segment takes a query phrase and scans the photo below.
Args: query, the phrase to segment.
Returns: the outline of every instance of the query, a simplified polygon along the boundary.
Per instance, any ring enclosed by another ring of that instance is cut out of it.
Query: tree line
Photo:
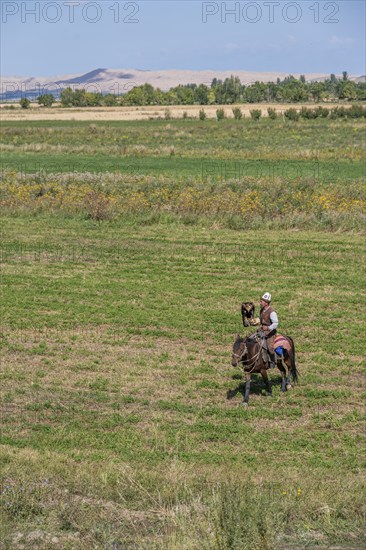
[[[225,105],[245,103],[269,103],[324,102],[341,100],[346,101],[366,101],[366,82],[356,82],[349,80],[346,70],[340,79],[333,74],[323,81],[311,82],[306,82],[304,74],[298,79],[291,75],[282,80],[278,78],[276,82],[264,83],[258,81],[248,85],[243,85],[238,77],[233,75],[225,80],[214,78],[209,86],[202,84],[177,85],[166,92],[149,84],[138,85],[122,95],[94,93],[81,89],[72,90],[69,86],[60,93],[60,100],[63,107],[123,106],[176,105]],[[37,101],[40,105],[48,107],[54,103],[56,98],[51,94],[45,94],[38,97]],[[20,101],[25,103],[25,97]]]

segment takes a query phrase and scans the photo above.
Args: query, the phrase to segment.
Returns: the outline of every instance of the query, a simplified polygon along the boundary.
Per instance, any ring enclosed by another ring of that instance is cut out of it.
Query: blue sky
[[[87,72],[96,68],[130,68],[148,70],[183,69],[204,70],[230,70],[340,73],[345,69],[351,74],[365,74],[365,1],[288,1],[228,2],[217,1],[205,2],[195,0],[133,1],[106,0],[102,1],[76,0],[37,1],[1,0],[1,75],[46,76]]]

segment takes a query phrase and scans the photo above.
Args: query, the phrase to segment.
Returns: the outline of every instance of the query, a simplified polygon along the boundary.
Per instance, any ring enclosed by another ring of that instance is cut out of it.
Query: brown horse
[[[256,332],[249,336],[243,338],[238,334],[233,346],[232,359],[232,365],[235,367],[242,363],[245,375],[245,389],[243,405],[247,407],[249,400],[251,377],[251,373],[261,373],[267,392],[267,396],[272,396],[272,390],[268,379],[267,370],[269,366],[267,361],[263,357],[262,351],[265,340],[260,335],[260,333]],[[298,373],[295,361],[295,347],[292,338],[287,336],[285,337],[289,344],[290,351],[283,349],[283,359],[278,357],[276,362],[282,377],[281,391],[284,392],[291,387],[290,375],[295,383],[298,381]],[[286,373],[286,366],[289,371]]]

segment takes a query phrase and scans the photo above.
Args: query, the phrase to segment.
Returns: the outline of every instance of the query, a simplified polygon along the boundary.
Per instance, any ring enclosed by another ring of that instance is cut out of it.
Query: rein
[[[249,363],[246,365],[250,368],[249,372],[247,369],[245,372],[249,373],[253,372],[256,366],[258,359],[261,354],[263,347],[263,341],[262,339],[259,345],[259,351],[251,358]],[[243,357],[248,350],[247,347],[246,343],[244,343],[244,348],[242,354],[238,354],[234,353],[232,354],[239,358],[239,362],[241,362]],[[256,335],[256,340],[258,344],[258,335]]]

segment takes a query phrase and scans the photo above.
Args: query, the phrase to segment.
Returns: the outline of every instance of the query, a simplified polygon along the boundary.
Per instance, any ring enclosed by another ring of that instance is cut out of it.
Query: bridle
[[[246,373],[250,373],[253,372],[257,364],[258,359],[260,356],[262,351],[263,345],[263,339],[259,343],[258,340],[258,336],[256,333],[256,340],[260,347],[259,346],[259,351],[251,358],[249,362],[246,366],[251,370],[245,370]],[[248,349],[246,344],[244,340],[244,348],[241,354],[238,354],[233,352],[233,356],[238,357],[238,363],[242,362],[244,355],[247,353]]]
[[[244,349],[242,353],[238,354],[234,352],[232,353],[234,356],[239,358],[239,361],[237,362],[241,362],[241,361],[243,357],[247,351],[247,347],[245,343],[244,344]]]

